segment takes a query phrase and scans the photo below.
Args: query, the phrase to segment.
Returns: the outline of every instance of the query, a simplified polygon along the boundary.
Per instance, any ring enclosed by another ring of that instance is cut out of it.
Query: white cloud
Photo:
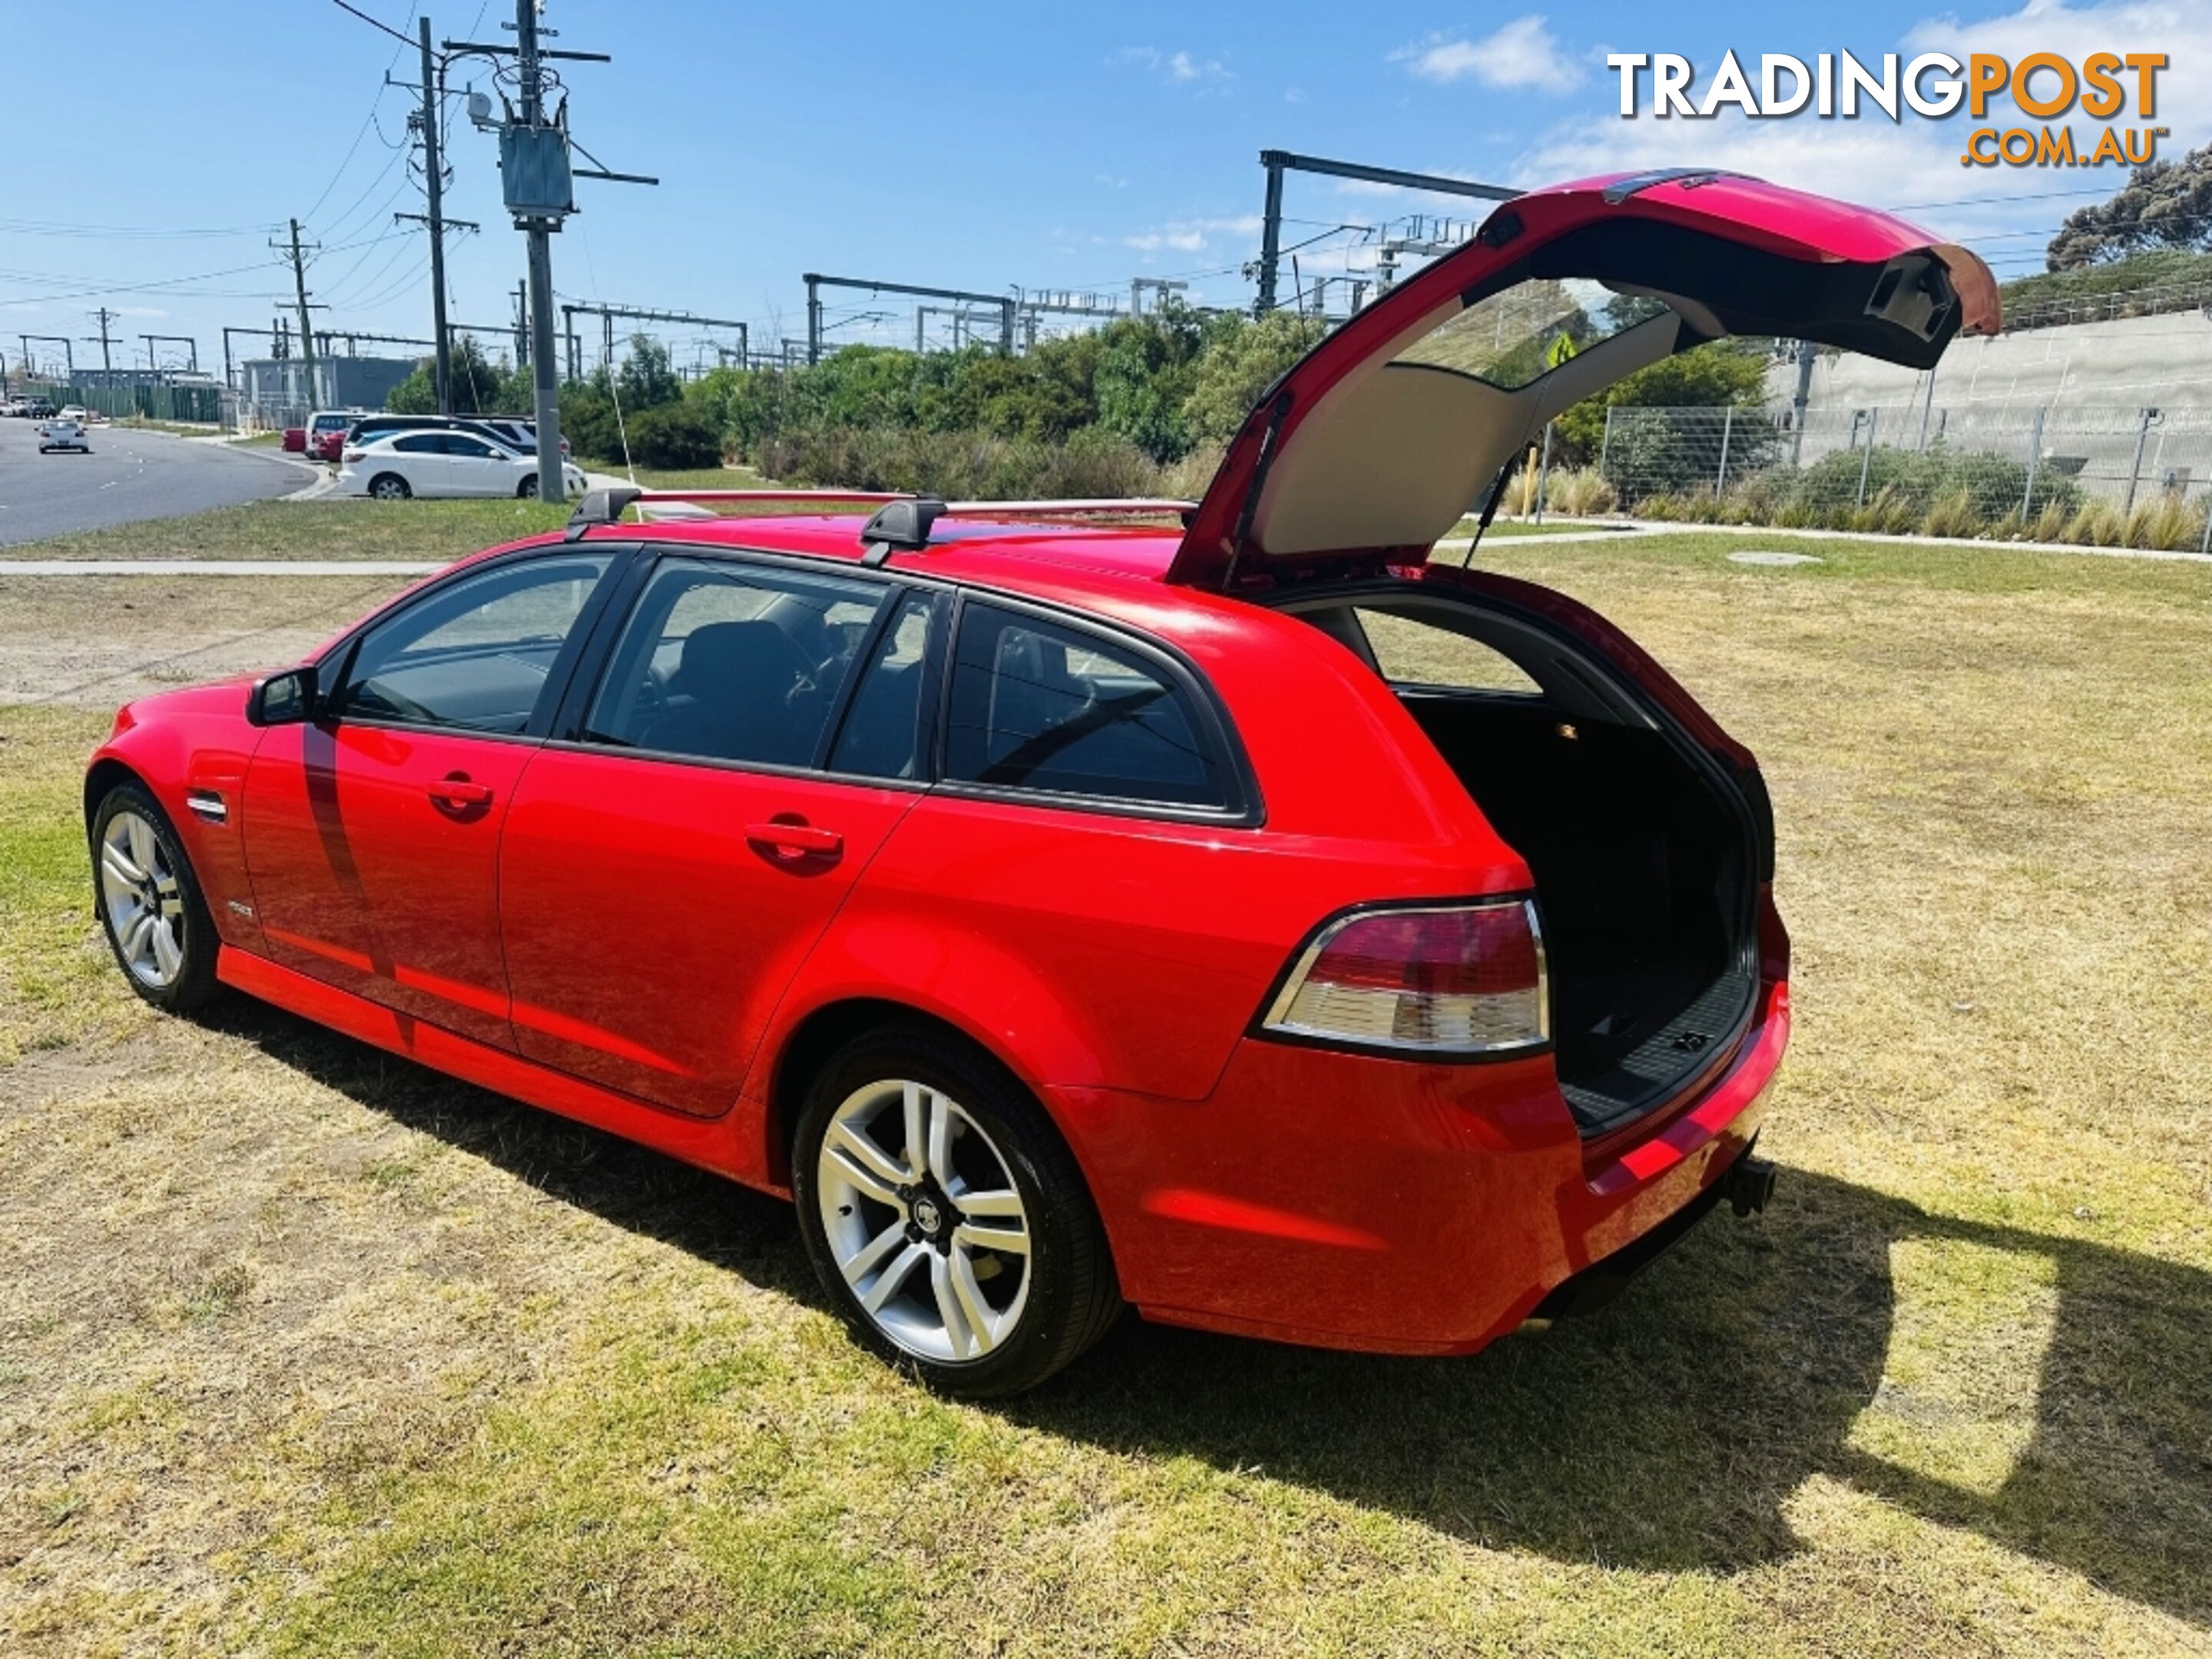
[[[1555,93],[1570,90],[1583,80],[1583,69],[1552,33],[1543,15],[1528,15],[1509,22],[1480,41],[1436,34],[1392,54],[1392,61],[1406,63],[1415,76],[1446,85],[1470,76],[1484,85],[1501,88],[1530,88]]]
[[[1107,61],[1113,66],[1142,68],[1170,86],[1188,86],[1198,82],[1220,88],[1235,77],[1218,59],[1194,58],[1187,49],[1165,52],[1152,46],[1134,46],[1123,49]]]
[[[1122,237],[1122,245],[1146,252],[1170,250],[1186,252],[1206,251],[1213,237],[1225,235],[1249,238],[1256,235],[1262,226],[1259,215],[1242,216],[1172,222]]]

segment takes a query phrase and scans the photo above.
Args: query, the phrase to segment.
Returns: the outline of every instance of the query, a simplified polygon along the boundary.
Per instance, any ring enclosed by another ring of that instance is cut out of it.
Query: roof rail
[[[926,546],[930,526],[939,516],[1029,519],[1054,517],[1187,517],[1198,504],[1186,500],[1137,498],[1072,498],[1021,501],[965,501],[945,503],[934,497],[901,492],[829,489],[660,489],[623,486],[590,490],[582,496],[569,521],[568,539],[578,539],[589,527],[616,523],[626,509],[636,505],[642,519],[647,507],[663,506],[709,508],[722,503],[873,506],[879,509],[863,532],[863,541],[891,548]],[[912,502],[924,507],[917,527],[886,525],[884,508]],[[879,533],[879,523],[896,533]]]

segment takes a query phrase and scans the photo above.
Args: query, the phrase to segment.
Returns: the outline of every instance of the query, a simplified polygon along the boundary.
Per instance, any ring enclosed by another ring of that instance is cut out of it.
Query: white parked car
[[[38,427],[40,453],[65,451],[90,453],[88,437],[82,424],[75,418],[58,417]]]
[[[57,417],[59,421],[73,422],[82,427],[89,424],[92,417],[87,409],[79,405],[66,405],[60,410]]]
[[[449,430],[410,430],[393,433],[344,448],[337,482],[341,492],[394,501],[413,497],[535,497],[538,492],[536,456],[520,453],[471,434]],[[568,465],[563,468],[566,492],[574,496],[586,489],[582,471]]]

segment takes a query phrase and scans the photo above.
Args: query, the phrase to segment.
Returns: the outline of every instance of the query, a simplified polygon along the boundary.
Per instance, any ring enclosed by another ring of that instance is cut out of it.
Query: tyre
[[[811,1085],[793,1137],[793,1184],[805,1246],[826,1291],[858,1335],[883,1358],[915,1370],[931,1387],[965,1398],[1005,1397],[1033,1387],[1072,1362],[1108,1330],[1121,1306],[1104,1231],[1074,1159],[1043,1109],[1013,1078],[967,1046],[927,1029],[890,1027],[862,1036],[831,1058]]]
[[[405,500],[411,496],[411,488],[404,478],[394,474],[386,473],[379,475],[371,481],[368,493],[372,498],[388,501]]]
[[[526,477],[518,486],[517,495],[519,499],[533,500],[537,498],[538,492],[537,475],[532,474]]]
[[[104,932],[126,980],[143,1000],[166,1012],[187,1014],[205,1006],[221,993],[216,973],[218,937],[198,884],[168,817],[149,793],[135,782],[118,785],[102,799],[94,816],[91,837],[96,906]]]

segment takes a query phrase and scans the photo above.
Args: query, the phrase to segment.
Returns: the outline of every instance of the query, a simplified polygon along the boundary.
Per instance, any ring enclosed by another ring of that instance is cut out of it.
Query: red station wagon
[[[1273,386],[1179,529],[1157,504],[969,504],[887,498],[874,516],[721,517],[709,495],[588,498],[568,532],[483,553],[407,592],[288,672],[146,698],[121,710],[85,781],[100,915],[131,985],[156,1006],[187,1012],[227,985],[443,1070],[793,1199],[829,1296],[866,1340],[953,1392],[999,1395],[1036,1383],[1079,1354],[1128,1303],[1147,1318],[1288,1341],[1397,1352],[1468,1352],[1521,1326],[1592,1307],[1717,1201],[1763,1206],[1773,1171],[1749,1153],[1789,1029],[1788,939],[1772,902],[1772,819],[1753,758],[1618,629],[1560,593],[1430,556],[1471,507],[1485,518],[1547,419],[1665,355],[1729,334],[1808,338],[1928,368],[1957,331],[1995,329],[1996,290],[1978,259],[1890,216],[1709,171],[1593,179],[1502,205],[1472,240],[1357,315]]]

